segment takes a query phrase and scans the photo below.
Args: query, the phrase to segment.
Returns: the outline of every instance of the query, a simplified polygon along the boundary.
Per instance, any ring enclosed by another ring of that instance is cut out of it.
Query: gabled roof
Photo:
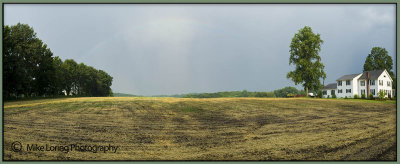
[[[337,89],[337,84],[335,83],[331,83],[323,87],[323,89]]]
[[[372,71],[367,71],[363,72],[362,76],[358,79],[366,79],[366,76],[367,72],[369,72],[370,79],[378,79],[378,77],[386,70],[374,70]]]
[[[345,75],[337,79],[336,81],[348,80],[352,80],[353,79],[359,75],[361,74],[351,74],[349,75]]]

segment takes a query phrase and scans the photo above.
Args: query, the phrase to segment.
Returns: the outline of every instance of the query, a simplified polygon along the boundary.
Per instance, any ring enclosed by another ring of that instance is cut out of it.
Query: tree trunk
[[[70,96],[71,91],[71,87],[68,86],[66,90],[67,94],[67,96]]]
[[[306,97],[308,97],[308,87],[306,87]]]

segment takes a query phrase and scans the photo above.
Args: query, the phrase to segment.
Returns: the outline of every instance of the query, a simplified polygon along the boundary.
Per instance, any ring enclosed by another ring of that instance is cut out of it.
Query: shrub
[[[362,94],[361,97],[361,99],[366,99],[366,98],[365,94]]]
[[[374,98],[373,94],[370,94],[369,97],[369,99],[373,100]]]
[[[254,95],[254,97],[274,97],[274,96],[270,94],[272,93],[273,95],[272,91],[271,93],[265,92],[256,92]]]
[[[294,87],[285,87],[285,88],[274,90],[276,91],[273,91],[275,96],[278,97],[285,97],[289,94],[302,94],[301,92]]]
[[[385,96],[385,94],[383,90],[382,90],[378,92],[378,96],[379,100],[384,100]]]
[[[291,93],[289,93],[289,95],[288,93],[286,97],[295,97],[295,94]]]
[[[334,95],[336,94],[332,95],[332,98],[336,99],[336,95]]]
[[[327,97],[328,98],[330,98],[329,94]]]
[[[348,99],[347,95],[346,97],[345,95],[345,99]]]
[[[354,96],[354,99],[358,99],[358,95],[356,93]]]
[[[321,90],[320,89],[317,93],[317,97],[320,98],[322,98],[322,94],[323,94]]]

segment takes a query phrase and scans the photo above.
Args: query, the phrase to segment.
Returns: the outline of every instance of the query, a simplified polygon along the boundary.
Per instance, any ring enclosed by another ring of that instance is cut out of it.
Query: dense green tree
[[[109,96],[112,95],[112,91],[111,91],[110,87],[112,84],[112,82],[113,78],[105,72],[101,70],[98,70],[97,75],[98,80],[97,81],[98,91],[98,95],[105,95]]]
[[[31,44],[26,40],[33,40],[35,36],[32,30],[28,27],[28,29],[24,29],[27,27],[20,24],[11,27],[6,25],[3,30],[3,42],[4,46],[3,53],[3,69],[4,89],[3,94],[6,98],[9,97],[17,97],[25,93],[26,95],[26,90],[28,90],[28,86],[31,79],[27,76],[29,73],[25,66],[25,53],[23,50],[24,48],[27,49],[26,45]],[[17,39],[22,40],[19,42],[17,42]]]
[[[81,63],[77,65],[76,69],[77,75],[76,74],[77,90],[77,94],[79,95],[92,96],[91,93],[91,87],[94,87],[91,85],[97,86],[91,81],[94,81],[93,76],[91,76],[91,70],[95,68],[84,65],[86,64]],[[94,70],[92,74],[96,74]]]
[[[324,66],[321,61],[321,57],[319,55],[323,41],[320,37],[320,34],[313,34],[311,27],[306,26],[297,32],[292,39],[290,46],[290,52],[289,65],[293,64],[296,65],[295,70],[288,72],[287,77],[291,79],[295,84],[302,84],[306,92],[306,95],[308,95],[308,90],[318,90],[321,86],[320,78],[326,78],[326,75],[324,71]]]
[[[67,94],[70,95],[70,94],[84,96],[110,96],[112,92],[110,87],[112,84],[112,77],[102,70],[98,70],[90,66],[88,66],[82,63],[78,64],[73,59],[66,59],[63,64],[64,73],[66,78],[64,88]]]
[[[67,78],[66,80],[65,74],[66,70],[64,70],[63,66],[62,68],[63,62],[58,56],[56,56],[53,61],[53,65],[55,72],[53,82],[53,95],[62,95],[65,93],[61,92],[64,90],[66,83]]]
[[[64,71],[65,79],[65,84],[64,88],[67,94],[67,95],[76,94],[77,72],[77,66],[78,64],[72,59],[67,59],[63,62],[62,67],[65,72]]]
[[[377,47],[373,47],[371,50],[370,54],[367,57],[365,62],[363,71],[380,70],[386,69],[390,74],[392,77],[393,73],[392,71],[393,67],[393,62],[392,57],[388,55],[388,53],[385,48]]]
[[[32,96],[39,96],[51,94],[51,80],[54,73],[54,69],[52,63],[53,58],[50,50],[36,35],[33,29],[27,25],[18,23],[17,25],[11,26],[5,26],[3,30],[4,34],[4,53],[3,57],[4,61],[4,67],[3,74],[4,80],[4,97],[18,97],[23,96],[27,97]]]
[[[43,49],[38,53],[41,54],[38,59],[36,64],[37,66],[34,73],[36,79],[34,85],[35,91],[37,94],[37,96],[48,96],[53,94],[53,89],[54,89],[53,85],[53,81],[55,76],[55,71],[53,63],[53,53],[47,47],[47,45],[43,44],[44,45],[40,44],[39,46],[38,44],[38,49]]]

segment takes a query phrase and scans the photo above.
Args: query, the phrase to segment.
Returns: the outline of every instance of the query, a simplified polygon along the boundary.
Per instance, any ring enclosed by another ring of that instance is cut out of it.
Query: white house
[[[336,80],[336,86],[335,83],[329,84],[323,88],[323,97],[328,97],[328,94],[331,98],[334,93],[337,98],[343,98],[347,96],[349,98],[353,98],[357,94],[360,98],[363,93],[367,96],[371,94],[375,97],[377,97],[379,91],[383,91],[385,93],[385,97],[393,97],[394,94],[395,96],[395,92],[392,88],[392,84],[393,80],[391,78],[389,74],[386,70],[375,70],[371,71],[367,71],[359,74],[355,74],[345,75],[341,77]],[[368,79],[368,84],[367,82]]]

